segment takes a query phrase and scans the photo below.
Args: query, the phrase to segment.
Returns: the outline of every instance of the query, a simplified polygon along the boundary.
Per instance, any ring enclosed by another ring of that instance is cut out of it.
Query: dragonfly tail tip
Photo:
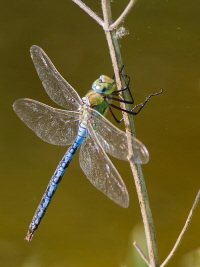
[[[26,239],[29,243],[31,241],[34,233],[29,230],[25,238],[25,241]]]

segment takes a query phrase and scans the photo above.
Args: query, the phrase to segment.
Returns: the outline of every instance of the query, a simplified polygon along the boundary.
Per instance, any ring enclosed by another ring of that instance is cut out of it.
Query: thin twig
[[[186,232],[188,228],[190,223],[195,209],[197,205],[200,198],[200,190],[199,190],[196,197],[192,207],[189,213],[188,217],[182,230],[173,248],[167,257],[161,265],[161,267],[167,266],[166,265],[173,256],[175,253],[175,252],[180,244],[184,235]]]
[[[141,166],[139,165],[136,166],[133,162],[129,161],[130,165],[134,178],[137,192],[144,224],[145,232],[147,243],[150,263],[151,267],[155,267],[159,266],[159,261],[155,235],[153,219],[152,216],[145,183],[143,175]],[[119,74],[119,70],[122,66],[122,60],[119,45],[117,40],[115,31],[113,30],[112,32],[108,31],[105,31],[106,36],[108,43],[110,53],[112,62],[114,69],[116,81],[117,85],[119,89],[123,88],[120,78]],[[135,135],[135,131],[133,119],[133,116],[128,116],[128,114],[123,113],[123,116],[125,124],[127,136],[129,153],[129,156],[133,155],[132,135]],[[109,27],[111,25],[112,21],[110,4],[110,0],[102,0],[102,9],[105,23],[105,27]],[[122,96],[126,99],[126,95]],[[124,108],[124,106],[121,107]]]
[[[101,0],[103,16],[104,18],[104,23],[105,27],[104,28],[106,37],[108,44],[110,54],[113,67],[116,81],[117,85],[117,87],[121,89],[122,87],[122,83],[120,77],[119,70],[122,66],[122,62],[121,55],[120,55],[118,50],[116,54],[116,47],[113,41],[113,36],[114,32],[111,32],[108,30],[112,22],[112,17],[111,13],[110,0]],[[117,56],[117,55],[119,55],[118,59]],[[125,106],[124,107],[125,109]]]
[[[137,244],[135,240],[133,243],[133,244],[138,252],[141,256],[148,266],[150,266],[150,264],[148,260],[141,249],[140,248]]]
[[[117,28],[119,24],[123,21],[127,14],[129,13],[136,1],[137,0],[130,0],[129,4],[128,4],[122,13],[115,22],[110,25],[109,29],[110,31]]]
[[[71,0],[76,4],[82,9],[90,16],[99,24],[103,27],[104,27],[104,23],[102,19],[93,11],[84,3],[80,0]]]
[[[134,179],[138,196],[140,207],[140,208],[142,215],[145,232],[146,237],[149,256],[150,266],[152,267],[156,267],[160,266],[159,264],[158,251],[156,241],[156,237],[154,228],[154,224],[149,202],[148,195],[144,178],[141,166],[137,164],[137,166],[132,162],[130,162],[130,165],[133,172],[134,173]],[[140,175],[135,175],[136,171]]]

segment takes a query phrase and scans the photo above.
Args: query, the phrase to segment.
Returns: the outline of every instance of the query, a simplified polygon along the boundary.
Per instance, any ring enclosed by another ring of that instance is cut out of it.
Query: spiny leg
[[[111,95],[105,97],[105,101],[108,100],[112,100],[128,104],[134,104],[134,99],[130,90],[129,83],[130,85],[130,77],[127,75],[125,75],[122,73],[124,68],[124,65],[123,65],[119,73],[121,77],[126,85],[125,87],[119,90],[114,91]],[[150,94],[145,100],[145,101],[141,103],[134,106],[131,110],[123,109],[120,107],[114,104],[110,103],[108,103],[109,105],[109,110],[114,119],[117,123],[119,123],[124,120],[123,119],[122,117],[119,121],[119,118],[118,120],[111,108],[112,107],[121,111],[129,114],[136,115],[140,112],[149,100],[151,97],[162,93],[163,91],[161,88],[160,92],[154,93],[155,94]],[[127,90],[128,90],[131,99],[130,101],[124,100],[125,99],[115,97],[115,96],[119,96],[119,93],[124,91]],[[135,113],[134,110],[138,107],[140,107]],[[115,78],[115,75],[114,76]]]
[[[150,99],[153,95],[154,96],[161,94],[163,91],[163,90],[162,88],[159,92],[152,94],[151,94],[146,98],[144,102],[141,103],[134,106],[130,111],[126,110],[121,110],[123,111],[130,114],[135,115],[139,114],[140,112],[146,104]],[[140,107],[137,112],[132,112],[138,107],[139,107],[140,105]],[[120,122],[123,121],[123,117],[120,121]]]

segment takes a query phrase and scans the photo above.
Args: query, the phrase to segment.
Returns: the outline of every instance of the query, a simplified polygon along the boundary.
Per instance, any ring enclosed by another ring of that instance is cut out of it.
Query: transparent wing
[[[78,94],[72,86],[62,77],[44,51],[39,47],[35,45],[33,45],[30,50],[32,59],[40,79],[47,93],[52,100],[59,105],[68,109],[69,110],[74,110],[80,105],[81,101],[81,100]]]
[[[127,137],[125,133],[116,127],[112,124],[103,116],[99,113],[94,110],[90,109],[91,117],[91,121],[93,125],[96,135],[101,145],[105,151],[114,157],[115,157],[122,160],[127,160],[128,152],[128,146]],[[149,160],[149,154],[147,148],[137,139],[133,137],[132,136],[132,141],[134,154],[131,158],[132,161],[139,164],[144,164],[148,162]]]
[[[76,136],[78,131],[79,113],[75,111],[67,111],[53,108],[49,106],[34,100],[28,99],[18,99],[13,105],[14,110],[21,120],[43,140],[49,143],[56,145],[67,145],[71,144],[74,140]]]
[[[83,143],[81,147],[79,157],[80,161],[80,165],[82,169],[86,176],[95,187],[116,203],[123,207],[128,207],[129,203],[129,198],[127,190],[125,185],[120,175],[108,157],[98,141],[96,136],[90,125],[90,129],[88,137]]]

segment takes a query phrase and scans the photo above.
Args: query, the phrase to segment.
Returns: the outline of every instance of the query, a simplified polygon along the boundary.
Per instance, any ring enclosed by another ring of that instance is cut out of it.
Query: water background
[[[89,183],[79,166],[78,152],[70,165],[44,219],[29,245],[24,239],[30,221],[54,170],[67,148],[50,145],[41,140],[20,121],[12,109],[13,102],[19,98],[28,97],[56,107],[46,94],[34,68],[29,52],[30,46],[36,44],[43,48],[59,71],[78,92],[82,97],[100,74],[113,75],[109,54],[104,34],[100,26],[95,22],[70,0],[52,1],[41,0],[29,1],[5,1],[1,3],[0,30],[0,90],[1,120],[0,143],[0,212],[1,216],[0,239],[0,265],[8,267],[64,267],[99,267],[138,266],[131,258],[134,253],[130,243],[135,239],[143,249],[142,240],[138,235],[142,220],[133,180],[128,163],[112,159],[126,183],[130,196],[130,205],[128,209],[124,209],[113,203]],[[179,0],[173,1],[161,0],[139,0],[125,21],[124,25],[130,33],[120,41],[122,55],[127,74],[131,77],[131,87],[136,103],[142,102],[149,94],[164,90],[163,94],[153,98],[139,115],[135,117],[137,136],[147,147],[150,153],[150,162],[143,167],[156,230],[160,261],[164,260],[170,251],[183,226],[200,185],[200,65],[200,2],[196,0],[191,1]],[[185,255],[199,248],[200,207],[198,207],[189,229],[177,253],[168,266],[187,267]],[[124,1],[115,1],[112,5],[114,19],[120,14],[124,7]],[[86,2],[101,16],[100,0]]]

